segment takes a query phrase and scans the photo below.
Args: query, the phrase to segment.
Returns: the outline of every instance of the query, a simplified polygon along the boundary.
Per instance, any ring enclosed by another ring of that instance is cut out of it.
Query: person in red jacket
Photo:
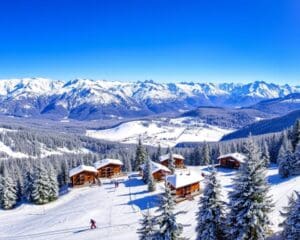
[[[96,221],[92,219],[90,219],[91,228],[90,226],[91,229],[95,229],[96,227]]]

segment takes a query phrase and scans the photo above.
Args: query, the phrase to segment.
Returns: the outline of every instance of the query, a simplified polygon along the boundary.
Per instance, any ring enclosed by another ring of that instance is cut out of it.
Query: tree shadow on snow
[[[276,185],[281,183],[286,182],[298,176],[291,176],[286,178],[282,178],[278,173],[276,174],[274,174],[267,177],[268,178],[268,182],[272,185]]]
[[[160,201],[160,199],[159,195],[154,195],[150,196],[146,196],[142,198],[131,200],[129,202],[125,204],[120,204],[123,205],[133,205],[137,206],[140,210],[144,210],[148,208],[153,208],[159,205]]]
[[[135,178],[132,178],[128,179],[123,182],[126,188],[127,187],[135,187],[145,185],[145,183],[140,179]]]
[[[120,196],[124,196],[137,195],[149,193],[149,191],[145,190],[143,190],[143,191],[131,193],[132,194],[128,193],[119,195],[118,196],[122,197]]]

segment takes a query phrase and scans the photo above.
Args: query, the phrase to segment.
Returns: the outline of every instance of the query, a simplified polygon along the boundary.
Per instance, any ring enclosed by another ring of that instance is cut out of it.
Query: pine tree
[[[146,183],[148,183],[149,176],[150,174],[151,162],[150,158],[147,158],[147,159],[143,166],[143,181]]]
[[[156,190],[156,185],[155,181],[153,177],[152,170],[152,164],[149,160],[148,163],[149,161],[148,166],[148,178],[147,182],[148,186],[148,191],[152,192]]]
[[[0,206],[4,209],[10,209],[14,207],[16,205],[18,196],[17,197],[16,185],[10,175],[6,168],[4,168],[3,174],[4,175],[0,177]]]
[[[246,161],[242,164],[234,180],[234,184],[233,191],[229,193],[229,208],[230,210],[228,218],[228,239],[251,240],[266,239],[269,230],[270,222],[268,215],[271,211],[273,206],[270,196],[268,196],[269,188],[266,178],[266,170],[264,165],[260,158],[260,154],[257,147],[254,142],[251,136],[245,147],[245,154],[247,157]]]
[[[173,198],[171,194],[171,191],[168,185],[166,183],[165,187],[165,191],[162,197],[162,202],[159,208],[161,215],[157,217],[160,231],[160,239],[165,240],[175,240],[180,239],[180,236],[183,230],[183,226],[176,221],[176,216],[174,213],[175,203]]]
[[[134,169],[137,170],[138,170],[139,167],[145,162],[146,156],[146,152],[143,147],[142,142],[140,137],[138,143],[136,150],[135,160],[135,164]]]
[[[170,149],[169,156],[168,167],[173,175],[175,172],[175,165],[172,151]]]
[[[143,213],[143,217],[140,221],[140,223],[141,227],[138,229],[139,239],[144,240],[153,240],[158,239],[158,232],[156,228],[155,229],[156,220],[155,222],[155,217],[151,215],[149,207],[148,206],[146,213]]]
[[[218,240],[223,239],[224,235],[224,203],[221,199],[221,186],[217,178],[217,173],[215,169],[213,169],[210,175],[207,176],[206,181],[206,185],[202,196],[200,199],[200,209],[198,213],[197,240]]]
[[[270,163],[270,156],[268,147],[266,141],[264,141],[263,144],[262,150],[262,154],[261,158],[263,159],[265,166],[266,167],[268,167]]]
[[[282,144],[280,148],[277,161],[279,165],[278,168],[279,173],[281,177],[288,177],[290,174],[291,167],[293,166],[293,162],[295,161],[291,143],[287,136],[287,134],[284,134],[282,141]]]
[[[288,212],[287,212],[283,215],[287,217],[286,218],[283,223],[282,226],[283,226],[283,230],[282,235],[284,239],[291,240],[296,240],[300,239],[300,193],[296,192],[296,199],[294,198],[290,198],[289,202],[289,206],[287,208]]]
[[[40,163],[35,169],[34,174],[32,187],[31,196],[31,201],[37,204],[44,204],[49,202],[49,193],[50,189],[49,184],[49,178],[47,173],[43,165]]]
[[[156,154],[156,158],[155,161],[158,162],[159,162],[159,157],[162,155],[161,146],[159,143]]]
[[[208,165],[211,163],[210,158],[210,152],[208,144],[205,142],[202,149],[202,154],[203,164],[207,166]]]
[[[50,165],[49,172],[49,180],[48,178],[49,185],[48,198],[49,202],[57,199],[58,198],[58,194],[59,190],[57,178],[54,171],[52,167]]]
[[[300,143],[300,119],[298,119],[295,123],[292,130],[292,142],[293,150],[295,150],[297,145]]]

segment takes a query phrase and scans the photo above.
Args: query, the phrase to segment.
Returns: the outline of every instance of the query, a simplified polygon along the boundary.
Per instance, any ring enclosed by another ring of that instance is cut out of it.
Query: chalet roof
[[[75,175],[84,171],[97,173],[97,169],[92,166],[80,165],[79,166],[74,168],[69,171],[69,177],[71,177]]]
[[[198,173],[196,173],[192,171],[187,170],[183,170],[185,171],[177,172],[173,175],[166,176],[166,181],[170,184],[175,188],[177,189],[178,188],[190,185],[194,183],[200,182],[204,178]]]
[[[159,163],[152,161],[150,161],[151,163],[152,174],[161,170],[167,172],[171,172],[171,170],[165,166]],[[145,168],[145,164],[142,164],[141,167],[143,169]]]
[[[160,156],[159,159],[160,162],[164,161],[168,159],[169,159],[170,154],[167,154]],[[181,159],[184,160],[184,157],[182,155],[178,154],[172,154],[173,158]]]
[[[246,156],[240,153],[236,152],[235,153],[231,153],[219,156],[218,159],[219,161],[219,159],[231,157],[235,159],[240,162],[244,162],[246,158]]]
[[[123,163],[118,159],[110,159],[106,158],[108,159],[103,159],[94,163],[94,167],[97,169],[98,169],[110,164],[119,165],[123,165]]]

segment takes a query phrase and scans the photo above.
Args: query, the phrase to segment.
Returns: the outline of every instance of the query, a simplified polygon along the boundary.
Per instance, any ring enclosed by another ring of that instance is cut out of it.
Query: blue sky
[[[60,0],[42,1],[38,0],[18,1],[11,0],[0,2],[0,78],[41,76],[65,80],[80,77],[99,79],[131,81],[149,79],[166,82],[177,81],[247,82],[261,80],[283,83],[300,84],[300,0],[239,0],[223,1],[209,0],[203,1],[129,0],[116,1],[112,0]]]

